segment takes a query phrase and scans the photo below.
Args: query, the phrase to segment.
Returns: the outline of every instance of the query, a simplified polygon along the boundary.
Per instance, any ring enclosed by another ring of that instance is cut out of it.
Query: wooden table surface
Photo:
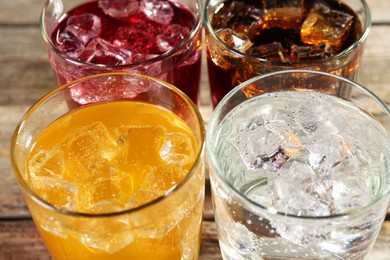
[[[39,16],[44,0],[0,0],[0,144],[0,260],[7,259],[51,259],[37,232],[12,172],[9,156],[10,138],[16,125],[24,113],[37,99],[50,90],[56,85],[44,48],[39,28]],[[373,25],[368,39],[362,64],[357,81],[371,90],[390,105],[390,0],[367,0],[372,12]],[[200,256],[201,260],[221,259],[209,197],[207,195]],[[390,213],[383,225],[381,232],[375,244],[369,259],[374,260],[390,259]],[[207,69],[204,61],[200,109],[206,123],[212,110],[208,88]]]

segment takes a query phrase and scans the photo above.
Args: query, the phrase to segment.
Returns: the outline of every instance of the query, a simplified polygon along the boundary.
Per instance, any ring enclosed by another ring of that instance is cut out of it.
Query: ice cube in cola
[[[210,28],[225,46],[223,51],[215,45],[222,45],[214,40],[210,34],[207,35],[208,48],[207,54],[210,85],[214,107],[229,90],[254,76],[277,70],[293,68],[305,68],[321,70],[338,74],[354,80],[360,57],[359,53],[354,53],[342,63],[337,57],[333,63],[331,58],[347,49],[362,36],[362,22],[355,11],[344,2],[336,0],[273,0],[251,1],[227,0],[216,5],[214,9],[209,11]],[[234,51],[229,50],[226,46],[231,47]],[[232,67],[225,64],[231,63]]]

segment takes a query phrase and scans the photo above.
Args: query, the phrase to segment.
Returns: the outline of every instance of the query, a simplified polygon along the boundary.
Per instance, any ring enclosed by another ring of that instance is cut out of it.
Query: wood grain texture
[[[0,4],[0,62],[1,66],[0,81],[0,260],[19,259],[23,260],[50,259],[46,250],[36,230],[13,174],[10,161],[10,142],[12,134],[20,119],[27,109],[43,95],[55,87],[56,83],[48,61],[39,27],[39,16],[45,0],[14,0],[10,1],[2,0]],[[359,71],[358,82],[374,92],[388,104],[390,104],[390,0],[366,0],[371,10],[373,24],[367,42],[362,65]],[[205,219],[203,226],[201,249],[199,259],[204,260],[221,259],[217,237],[216,227],[214,222],[210,196],[208,191],[205,210]],[[384,224],[370,256],[369,260],[381,260],[390,259],[390,220],[386,220]],[[212,110],[208,82],[205,55],[203,55],[202,66],[201,93],[199,108],[207,125]],[[76,0],[66,0],[69,3]]]
[[[3,260],[20,259],[27,260],[31,260],[38,259],[36,260],[51,259],[36,228],[33,221],[30,219],[23,219],[19,220],[0,220],[0,259]],[[199,257],[199,260],[221,259],[218,243],[215,222],[211,221],[204,221],[202,227],[201,250]]]

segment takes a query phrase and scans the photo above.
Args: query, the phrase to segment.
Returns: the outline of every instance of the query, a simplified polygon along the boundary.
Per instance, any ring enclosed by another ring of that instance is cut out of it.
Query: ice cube
[[[293,134],[288,125],[284,120],[272,120],[268,121],[265,121],[265,129],[274,134],[274,138],[279,145],[276,149],[266,154],[259,154],[256,158],[252,165],[253,168],[262,168],[269,171],[276,171],[286,163],[289,158],[295,155],[302,147],[302,143],[295,134]]]
[[[229,52],[227,48],[224,47],[226,46],[221,46],[217,41],[211,37],[207,39],[208,41],[208,45],[211,47],[206,50],[207,51],[207,55],[212,61],[216,66],[220,67],[224,70],[229,70],[232,66],[232,64],[230,60],[234,58]]]
[[[227,238],[225,243],[221,243],[221,247],[229,247],[230,251],[228,256],[233,257],[230,259],[255,259],[259,256],[265,252],[259,252],[263,246],[260,242],[257,236],[253,233],[244,225],[238,222],[232,221],[224,222],[220,231],[222,233],[223,237]],[[232,248],[235,250],[231,250]]]
[[[320,198],[329,205],[332,215],[339,207],[340,209],[339,202],[335,201],[334,194],[335,185],[336,183],[334,177],[340,174],[350,175],[349,172],[356,172],[357,175],[361,174],[362,168],[366,167],[367,164],[359,163],[359,159],[354,156],[350,151],[350,145],[346,143],[342,136],[338,134],[329,134],[310,143],[306,144],[306,150],[308,154],[308,161],[315,174],[313,180],[315,185],[313,187],[319,198]],[[340,190],[340,186],[335,188]]]
[[[176,185],[186,176],[187,172],[185,169],[178,165],[172,164],[163,165],[157,166],[151,169],[147,175],[142,185],[141,183],[141,190],[154,192],[159,194],[161,196],[171,188]]]
[[[101,177],[97,174],[96,177],[85,183],[80,190],[78,196],[78,208],[84,212],[101,213],[105,213],[118,211],[124,208],[124,205],[122,205],[120,200],[121,194],[124,192],[119,185],[117,181],[111,179],[110,176]]]
[[[149,20],[154,21],[158,23],[166,25],[167,24],[171,21],[174,15],[174,12],[172,7],[171,6],[169,1],[163,0],[141,0],[140,5],[141,10],[146,16]]]
[[[111,218],[108,221],[107,218],[94,218],[88,221],[84,221],[80,222],[80,226],[78,231],[76,235],[78,240],[83,244],[91,251],[97,250],[98,253],[105,252],[109,254],[113,254],[119,251],[124,248],[130,244],[134,241],[134,237],[132,228],[131,224],[126,217],[121,216],[119,217]]]
[[[319,169],[325,173],[329,173],[330,170],[344,160],[346,156],[343,156],[347,145],[342,137],[338,134],[329,134],[317,139],[312,142],[305,145],[305,149],[307,150],[309,162],[314,169]]]
[[[60,178],[62,177],[64,170],[64,153],[60,150],[53,149],[51,150],[40,150],[35,153],[32,158],[28,160],[28,168],[29,178],[33,178],[41,176],[42,177],[54,177],[56,176]]]
[[[333,55],[334,54],[334,50],[332,48],[329,43],[323,42],[317,45],[309,46],[304,46],[292,45],[291,49],[290,58],[291,62],[296,63],[302,62],[309,61],[324,59]]]
[[[73,203],[73,198],[77,191],[77,186],[66,178],[64,152],[60,149],[55,148],[51,150],[40,150],[35,153],[33,157],[28,160],[27,165],[28,174],[24,177],[30,184],[33,190],[45,200],[59,207],[72,207]]]
[[[113,45],[109,42],[101,38],[96,38],[91,40],[79,57],[83,61],[96,64],[115,65],[122,65],[131,63],[132,54],[130,50]]]
[[[295,123],[295,132],[300,133],[301,138],[303,142],[309,142],[316,139],[321,138],[329,134],[335,134],[338,132],[337,125],[333,122],[331,124],[330,119],[333,113],[339,113],[339,111],[334,111],[334,107],[328,102],[326,98],[320,100],[314,97],[307,101],[310,105],[312,111],[308,111],[305,107],[307,104],[304,106],[295,106],[292,110],[292,118]]]
[[[247,125],[243,126],[236,134],[230,136],[228,140],[239,153],[241,158],[246,166],[249,168],[255,168],[260,165],[261,161],[258,161],[264,159],[271,155],[280,149],[280,144],[278,141],[278,136],[265,128],[264,122],[262,118],[257,118],[259,119],[254,120]],[[272,163],[272,160],[269,160],[267,164]]]
[[[369,177],[373,169],[368,169],[368,167],[356,168],[350,165],[347,161],[343,161],[332,169],[332,176],[333,182],[332,195],[335,201],[336,210],[343,212],[347,210],[362,206],[367,204],[374,199],[375,195],[371,189],[370,185],[371,185]]]
[[[309,164],[303,161],[305,153],[301,152],[298,159],[288,161],[277,173],[270,173],[268,176],[268,185],[271,191],[275,208],[279,211],[289,214],[308,216],[318,216],[329,215],[333,201],[328,195],[324,196],[321,189],[317,188],[322,185],[321,180],[318,180],[316,174]]]
[[[305,14],[305,5],[304,0],[262,0],[264,8],[263,28],[273,28],[294,29],[298,29],[300,26]]]
[[[276,171],[282,167],[284,163],[286,163],[289,158],[283,148],[279,147],[278,149],[274,151],[269,154],[262,155],[258,155],[255,159],[250,166],[250,168],[256,169],[260,169],[261,168],[268,171]]]
[[[116,142],[109,132],[106,126],[101,122],[97,122],[82,127],[70,133],[70,134],[63,145],[66,146],[66,168],[72,169],[74,170],[70,170],[74,175],[72,180],[81,182],[85,181],[89,181],[96,178],[97,174],[100,177],[110,177],[110,161],[116,156],[117,150]]]
[[[168,27],[168,28],[163,34],[159,34],[156,38],[157,44],[158,49],[162,52],[164,52],[168,51],[172,49],[178,45],[187,37],[190,32],[189,28],[182,26],[178,24],[173,24]]]
[[[96,77],[92,82],[81,81],[77,86],[73,86],[71,90],[70,89],[70,94],[73,100],[79,104],[83,105],[92,103],[105,101],[110,100],[111,96],[107,93],[113,93],[109,90],[112,89],[112,85],[116,86],[115,90],[118,91],[115,93],[120,93],[121,89],[119,83],[112,79],[116,78],[110,78],[110,80],[106,80],[104,81]],[[99,71],[97,68],[89,69],[88,68],[82,69],[79,68],[76,75],[80,75],[87,76],[95,74]],[[102,73],[107,72],[107,70],[105,69],[99,72]],[[76,77],[73,74],[73,79]]]
[[[65,180],[61,177],[57,176],[50,177],[42,176],[37,176],[32,179],[30,184],[33,190],[38,194],[40,198],[58,207],[62,207],[68,209],[73,209],[75,202],[75,197],[79,191],[76,185],[69,181]]]
[[[131,25],[118,28],[113,36],[110,40],[114,45],[125,48],[133,52],[133,54],[138,53],[149,54],[153,54],[153,52],[156,52],[156,35],[160,34],[163,30],[161,26],[157,26],[152,24],[152,22],[144,22],[138,21]]]
[[[58,43],[57,47],[61,53],[63,53],[72,58],[78,58],[80,54],[84,51],[85,47],[83,42],[79,39],[72,33],[68,31],[64,31],[58,35],[58,40],[57,38]]]
[[[283,47],[281,43],[277,42],[273,42],[271,43],[265,44],[252,46],[247,52],[249,55],[265,59],[272,61],[282,62],[285,63],[289,61],[287,56],[288,50]]]
[[[166,133],[164,143],[161,147],[160,154],[161,157],[166,163],[171,164],[181,165],[189,167],[193,164],[195,156],[194,151],[193,143],[192,139],[190,135],[185,133]]]
[[[245,53],[253,44],[248,37],[244,36],[240,36],[236,34],[233,30],[229,29],[221,29],[215,32],[215,33],[221,40],[234,49],[242,53]]]
[[[230,29],[238,35],[242,36],[246,36],[250,38],[257,36],[260,32],[262,24],[262,10],[258,8],[251,4],[240,1],[231,1],[230,6],[223,6],[217,11],[212,20],[214,30],[223,29]],[[227,4],[225,2],[223,5]]]
[[[67,21],[66,25],[65,32],[70,32],[85,45],[92,39],[99,35],[101,33],[102,27],[100,18],[96,15],[89,13],[86,13],[78,15],[70,16]]]
[[[309,14],[304,21],[301,28],[301,38],[302,42],[306,44],[317,45],[325,42],[329,44],[335,51],[341,50],[347,37],[349,36],[353,22],[354,17],[347,13],[331,9],[327,6],[320,3],[318,3],[311,9]]]
[[[332,225],[328,223],[318,226],[313,221],[312,225],[307,223],[300,223],[289,221],[285,223],[281,221],[279,222],[273,223],[273,225],[282,238],[291,242],[295,244],[298,249],[300,249],[299,246],[303,246],[305,251],[300,254],[307,254],[307,247],[312,246],[317,246],[321,243],[330,239],[332,235]],[[329,257],[328,252],[315,252],[316,256],[322,259],[330,259],[336,256],[333,255]],[[320,254],[324,254],[323,258],[319,253]],[[316,226],[316,228],[312,227]]]
[[[139,5],[139,0],[99,0],[98,3],[99,8],[101,8],[105,14],[115,18],[123,18],[128,17],[135,14],[140,10]]]
[[[165,128],[157,126],[139,125],[125,125],[115,130],[117,137],[116,139],[120,141],[118,160],[120,160],[126,164],[133,164],[138,165],[141,161],[143,165],[148,165],[151,167],[156,166],[162,163],[163,161],[160,156],[160,150],[164,142],[165,136]]]

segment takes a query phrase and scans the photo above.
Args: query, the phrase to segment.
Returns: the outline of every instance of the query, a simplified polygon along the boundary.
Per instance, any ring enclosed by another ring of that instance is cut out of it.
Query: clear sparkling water
[[[362,259],[367,255],[375,239],[387,207],[387,201],[381,201],[365,211],[342,218],[320,218],[347,213],[369,204],[383,192],[384,186],[389,180],[387,174],[390,158],[390,139],[383,127],[366,113],[349,102],[336,97],[316,92],[287,91],[261,95],[245,102],[231,111],[220,125],[215,148],[225,180],[248,199],[268,210],[261,210],[235,202],[223,185],[214,180],[217,210],[216,217],[219,222],[222,252],[226,259],[285,259],[289,257],[333,259]],[[285,215],[297,216],[291,218]]]

